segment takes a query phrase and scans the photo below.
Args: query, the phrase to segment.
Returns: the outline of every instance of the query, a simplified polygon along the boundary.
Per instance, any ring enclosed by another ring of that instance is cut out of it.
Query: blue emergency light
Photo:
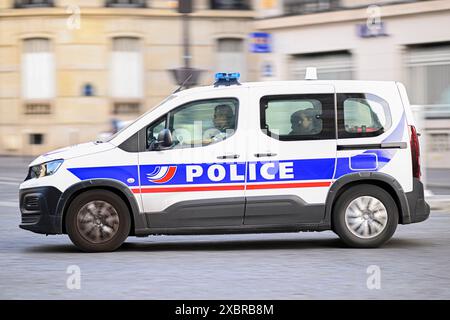
[[[226,86],[235,85],[240,85],[240,83],[238,81],[240,77],[240,74],[238,73],[216,73],[215,76],[215,81],[214,86],[216,87],[222,85]]]

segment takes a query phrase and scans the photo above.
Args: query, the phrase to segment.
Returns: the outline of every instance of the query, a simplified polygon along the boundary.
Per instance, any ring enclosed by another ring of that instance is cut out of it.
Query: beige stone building
[[[293,79],[304,79],[305,66],[317,66],[320,79],[395,80],[405,82],[412,104],[423,106],[422,113],[426,118],[424,124],[427,144],[423,149],[426,153],[428,167],[450,168],[450,0],[413,1],[409,0],[280,0],[267,0],[259,3],[254,29],[271,35],[273,52],[258,55],[258,69],[262,80]]]
[[[96,139],[101,132],[112,131],[112,120],[129,120],[150,109],[178,86],[168,70],[183,66],[182,29],[180,15],[177,11],[177,2],[168,0],[141,1],[125,0],[0,0],[0,154],[39,154],[58,147]],[[190,18],[192,66],[203,70],[200,79],[200,85],[213,83],[213,73],[222,70],[242,70],[244,79],[253,80],[256,76],[253,61],[247,49],[247,38],[252,26],[254,13],[247,1],[223,1],[194,0],[194,11]]]
[[[94,139],[102,132],[112,131],[112,120],[129,120],[150,109],[177,87],[168,70],[183,66],[182,21],[176,9],[177,0],[0,0],[0,154],[38,154],[58,147]],[[321,79],[399,80],[406,84],[413,104],[425,106],[427,142],[427,165],[434,167],[450,167],[450,52],[450,0],[194,0],[194,11],[191,15],[191,65],[203,70],[199,84],[210,84],[216,71],[240,71],[244,80],[272,80],[303,79],[305,66],[316,66]],[[270,35],[271,53],[250,53],[250,32],[262,32]]]

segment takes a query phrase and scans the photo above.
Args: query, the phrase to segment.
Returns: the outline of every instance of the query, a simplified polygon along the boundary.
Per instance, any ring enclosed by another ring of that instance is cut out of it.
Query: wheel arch
[[[139,207],[135,197],[131,191],[126,185],[119,181],[111,179],[92,179],[79,182],[73,185],[63,192],[58,203],[56,212],[57,212],[60,219],[59,224],[61,233],[66,233],[65,226],[65,220],[68,209],[71,203],[76,197],[84,192],[92,190],[107,190],[113,192],[121,198],[127,206],[130,212],[131,224],[130,235],[136,235],[136,230],[141,229],[145,229],[147,225],[144,215],[140,215]]]
[[[397,206],[399,213],[399,224],[405,224],[410,223],[411,219],[410,215],[410,211],[406,195],[401,185],[396,179],[389,175],[378,172],[361,172],[344,175],[333,183],[327,195],[325,213],[325,221],[328,221],[332,228],[332,218],[333,210],[337,200],[342,193],[355,185],[364,184],[370,184],[378,186],[387,191],[393,198]]]

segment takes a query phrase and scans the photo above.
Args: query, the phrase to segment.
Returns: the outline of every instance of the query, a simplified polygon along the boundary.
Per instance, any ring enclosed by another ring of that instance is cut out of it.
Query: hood
[[[30,166],[36,165],[41,163],[50,161],[58,159],[63,159],[65,160],[86,155],[95,153],[102,152],[115,148],[115,145],[108,142],[99,143],[97,142],[89,142],[75,145],[51,151],[40,156],[31,162]]]

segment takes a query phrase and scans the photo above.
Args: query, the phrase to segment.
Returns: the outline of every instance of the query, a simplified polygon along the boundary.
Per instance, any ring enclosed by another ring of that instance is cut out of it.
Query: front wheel
[[[129,234],[131,222],[128,208],[122,199],[114,193],[106,190],[91,190],[83,193],[76,197],[69,206],[65,220],[66,224],[66,230],[72,242],[82,251],[91,252],[114,251],[123,243]]]
[[[398,208],[393,198],[383,189],[377,186],[365,184],[352,187],[342,193],[337,201],[333,211],[333,229],[345,244],[352,247],[368,248],[381,246],[391,238],[395,231],[398,224]]]

